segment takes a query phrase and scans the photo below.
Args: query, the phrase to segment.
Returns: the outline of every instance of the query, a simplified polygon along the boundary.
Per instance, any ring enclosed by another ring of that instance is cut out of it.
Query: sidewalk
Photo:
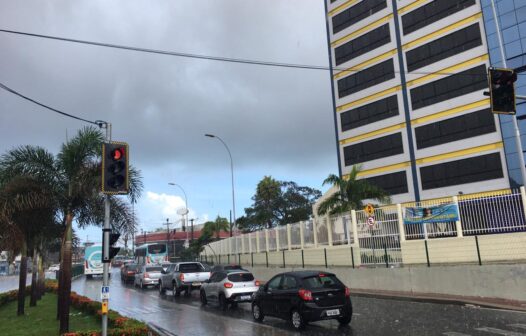
[[[526,302],[522,301],[510,300],[498,298],[494,298],[476,297],[453,295],[426,293],[402,292],[393,291],[375,290],[351,289],[351,295],[362,297],[366,297],[384,299],[401,300],[419,302],[425,302],[445,304],[451,304],[464,305],[469,304],[478,306],[491,308],[524,311],[526,312]]]

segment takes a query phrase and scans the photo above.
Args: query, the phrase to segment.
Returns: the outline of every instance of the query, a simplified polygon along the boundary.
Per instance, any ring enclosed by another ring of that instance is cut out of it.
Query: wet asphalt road
[[[526,336],[526,313],[465,306],[353,297],[354,314],[350,327],[339,328],[337,321],[327,321],[310,323],[301,335],[351,335],[355,336],[370,335],[445,335],[449,336],[486,335]],[[166,295],[160,296],[156,288],[144,290],[137,289],[130,285],[121,284],[118,269],[113,269],[110,285],[110,308],[123,314],[147,322],[152,322],[178,335],[226,335],[230,336],[267,335],[300,335],[292,330],[286,321],[266,317],[263,323],[257,323],[252,320],[249,304],[240,304],[238,308],[230,309],[225,312],[220,311],[214,306],[201,306],[196,290],[188,297],[182,296],[174,299],[169,290]],[[78,293],[100,301],[101,279],[87,280],[83,277],[73,282],[72,289]]]

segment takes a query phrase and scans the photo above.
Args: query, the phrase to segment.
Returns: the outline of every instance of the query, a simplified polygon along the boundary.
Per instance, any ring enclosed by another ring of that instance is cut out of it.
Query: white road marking
[[[511,331],[499,329],[497,328],[488,327],[484,327],[482,328],[475,328],[475,330],[488,332],[491,333],[506,336],[526,336],[526,334],[518,332]]]
[[[526,324],[509,324],[508,326],[522,329],[526,329]]]
[[[471,335],[467,334],[456,332],[447,332],[443,333],[443,335],[450,336],[469,336]]]

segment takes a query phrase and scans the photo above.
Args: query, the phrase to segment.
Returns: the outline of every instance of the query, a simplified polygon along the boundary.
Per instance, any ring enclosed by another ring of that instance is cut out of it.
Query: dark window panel
[[[495,132],[496,128],[494,116],[489,109],[485,109],[460,116],[448,119],[427,125],[415,128],[416,141],[417,145],[417,149],[421,149],[464,139],[484,134]]]
[[[357,4],[347,9],[336,15],[332,18],[333,28],[333,35],[356,23],[366,18],[387,7],[386,0],[363,0]]]
[[[478,46],[482,45],[482,42],[479,24],[475,22],[475,24],[450,34],[409,51],[406,53],[407,67],[410,72],[420,68],[455,55]]]
[[[402,17],[403,34],[405,35],[415,31],[435,22],[471,6],[476,4],[475,0],[435,0],[404,15]]]
[[[430,166],[420,168],[421,181],[423,190],[438,188],[469,183],[480,182],[493,179],[502,178],[503,174],[501,162],[500,153],[494,153],[476,157],[458,160]]]
[[[381,188],[389,194],[392,195],[407,193],[408,191],[407,178],[406,171],[402,171],[400,172],[392,173],[384,175],[368,178],[364,179],[371,184]]]
[[[403,153],[403,146],[401,133],[396,133],[394,134],[352,145],[344,147],[344,153],[345,165],[347,166],[363,162],[370,161],[381,158]]]
[[[339,65],[388,43],[391,41],[390,36],[389,24],[386,24],[371,31],[336,48],[335,49],[335,53],[336,65]]]
[[[341,125],[342,131],[345,131],[359,127],[381,120],[395,116],[399,114],[398,101],[397,96],[394,95],[354,109],[344,112],[340,114]]]
[[[341,98],[373,86],[394,78],[394,67],[393,58],[370,67],[348,76],[337,81],[339,98]]]
[[[420,86],[410,90],[412,109],[415,110],[421,108],[454,98],[476,91],[486,88],[488,85],[487,80],[486,65],[481,65],[474,68],[469,69],[449,76]]]

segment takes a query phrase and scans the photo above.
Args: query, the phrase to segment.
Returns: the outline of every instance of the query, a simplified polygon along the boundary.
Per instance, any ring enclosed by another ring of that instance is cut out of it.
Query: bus
[[[94,244],[96,245],[89,246],[85,248],[84,261],[84,273],[88,279],[95,275],[103,275],[102,250],[102,244]]]
[[[136,247],[135,252],[135,262],[138,264],[145,265],[156,264],[160,264],[169,260],[168,258],[167,245],[158,243],[149,243],[151,244],[146,244]]]

